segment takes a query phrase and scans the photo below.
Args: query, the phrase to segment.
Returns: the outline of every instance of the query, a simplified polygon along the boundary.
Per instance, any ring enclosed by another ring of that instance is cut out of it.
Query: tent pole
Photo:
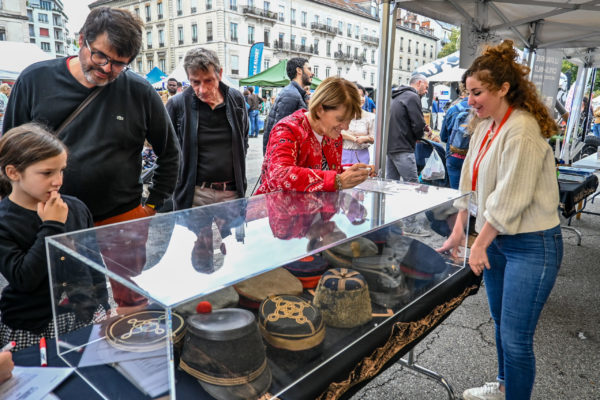
[[[581,109],[581,105],[587,81],[589,77],[590,69],[587,64],[578,68],[577,78],[575,84],[576,85],[572,103],[570,110],[570,114],[567,125],[567,129],[562,148],[560,158],[567,163],[570,163],[571,159],[570,155],[570,151],[572,147],[571,142],[571,138],[578,138],[577,129],[578,129]]]
[[[379,71],[377,91],[376,123],[375,146],[374,156],[375,156],[374,164],[379,177],[385,177],[385,170],[388,138],[387,133],[389,128],[391,96],[391,88],[393,68],[394,41],[395,37],[397,8],[394,0],[382,0],[380,13],[381,21],[380,37],[379,58]]]
[[[589,125],[590,125],[589,120],[591,116],[590,113],[591,94],[593,94],[594,84],[596,77],[597,68],[592,68],[591,77],[591,81],[590,96],[588,96],[587,100],[584,105],[585,114],[582,135],[581,140],[584,141],[587,134]]]

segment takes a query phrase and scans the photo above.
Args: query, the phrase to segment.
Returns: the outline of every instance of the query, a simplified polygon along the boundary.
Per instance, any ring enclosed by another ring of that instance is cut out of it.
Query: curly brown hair
[[[548,109],[541,100],[536,87],[528,78],[530,68],[515,61],[518,55],[513,46],[513,40],[504,40],[500,45],[486,47],[481,55],[475,59],[471,66],[466,70],[462,78],[462,84],[466,86],[466,79],[472,76],[481,82],[491,91],[498,91],[504,82],[509,83],[509,89],[506,95],[506,100],[511,107],[522,109],[532,114],[538,122],[543,137],[549,138],[558,132],[558,128]],[[475,118],[473,124],[477,123]],[[470,125],[471,130],[474,125]]]

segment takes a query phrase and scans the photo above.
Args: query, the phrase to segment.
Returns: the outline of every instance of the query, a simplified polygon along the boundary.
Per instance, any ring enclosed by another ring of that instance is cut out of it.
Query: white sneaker
[[[463,400],[505,400],[505,394],[499,390],[500,382],[489,382],[480,387],[467,389],[463,393]]]

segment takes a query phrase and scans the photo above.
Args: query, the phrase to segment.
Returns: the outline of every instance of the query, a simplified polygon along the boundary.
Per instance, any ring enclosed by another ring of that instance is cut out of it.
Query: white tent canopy
[[[466,70],[457,66],[450,69],[445,70],[437,74],[431,76],[427,78],[429,82],[457,82],[461,81],[463,75]]]
[[[36,62],[50,59],[50,56],[34,44],[30,43],[5,41],[0,41],[0,80],[15,80],[22,71],[23,70],[30,65]]]

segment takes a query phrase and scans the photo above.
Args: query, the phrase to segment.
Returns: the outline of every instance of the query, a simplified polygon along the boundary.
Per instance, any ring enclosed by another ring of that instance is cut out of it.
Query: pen
[[[42,337],[40,341],[40,364],[43,368],[47,366],[47,356],[46,341],[45,337]]]
[[[14,341],[12,341],[8,343],[1,349],[0,348],[0,352],[9,351],[13,349],[16,345],[16,342]]]

